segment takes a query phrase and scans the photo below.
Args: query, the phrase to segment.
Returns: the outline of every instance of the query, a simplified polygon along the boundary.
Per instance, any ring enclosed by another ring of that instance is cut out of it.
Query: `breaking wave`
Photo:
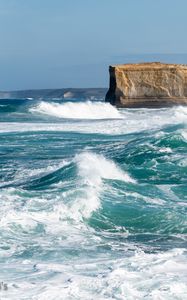
[[[122,118],[122,117],[118,110],[114,107],[108,103],[98,102],[90,102],[92,101],[74,103],[72,102],[62,103],[64,104],[54,103],[45,102],[41,101],[36,107],[30,108],[30,112],[44,114],[60,118],[75,119],[111,119]]]
[[[103,155],[99,155],[94,153],[85,152],[76,156],[75,161],[77,163],[79,180],[79,184],[84,187],[84,198],[77,199],[73,206],[74,208],[81,205],[81,211],[84,217],[90,217],[91,213],[97,209],[100,205],[100,200],[99,196],[103,189],[103,179],[108,179],[121,180],[127,182],[131,182],[135,183],[135,181],[126,173],[121,170],[113,161],[106,159]]]
[[[0,218],[0,259],[1,263],[0,282],[0,298],[13,300],[76,299],[155,299],[178,299],[182,300],[187,298],[187,268],[186,264],[187,220],[187,108],[182,106],[158,109],[117,109],[109,104],[100,102],[82,102],[76,98],[75,102],[30,100],[23,101],[19,100],[0,102],[0,199],[1,203]]]

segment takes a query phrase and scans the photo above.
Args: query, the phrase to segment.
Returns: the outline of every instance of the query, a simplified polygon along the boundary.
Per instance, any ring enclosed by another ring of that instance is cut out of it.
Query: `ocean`
[[[181,106],[157,109],[118,109],[103,101],[84,101],[80,99],[58,100],[7,100],[0,101],[0,279],[0,299],[23,300],[99,299],[136,300],[136,299],[161,300],[187,299],[187,107]]]

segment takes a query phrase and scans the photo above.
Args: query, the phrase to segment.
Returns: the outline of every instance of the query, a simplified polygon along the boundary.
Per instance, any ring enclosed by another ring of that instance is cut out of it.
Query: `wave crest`
[[[103,179],[108,179],[121,180],[125,182],[130,182],[135,183],[135,180],[130,177],[127,173],[122,171],[112,160],[106,159],[103,155],[99,155],[91,152],[83,152],[75,157],[75,161],[77,165],[80,186],[84,187],[83,188],[83,192],[84,196],[81,198],[77,198],[71,209],[76,211],[80,211],[83,216],[87,218],[91,215],[93,211],[97,210],[100,206],[100,194],[103,189]]]
[[[41,101],[37,106],[30,108],[30,112],[34,113],[38,113],[52,116],[61,118],[76,119],[111,119],[122,118],[122,117],[119,111],[114,107],[108,103],[98,102],[93,102],[89,101],[85,102],[76,102],[78,103],[71,102],[67,102],[62,104],[56,103],[52,103]]]

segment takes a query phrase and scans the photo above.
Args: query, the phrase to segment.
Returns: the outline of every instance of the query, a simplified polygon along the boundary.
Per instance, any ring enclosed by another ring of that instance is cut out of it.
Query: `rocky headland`
[[[109,67],[110,79],[110,86],[106,96],[106,101],[119,107],[158,107],[174,105],[187,105],[187,65],[172,64],[168,64],[157,62],[150,63],[128,64],[111,66]]]

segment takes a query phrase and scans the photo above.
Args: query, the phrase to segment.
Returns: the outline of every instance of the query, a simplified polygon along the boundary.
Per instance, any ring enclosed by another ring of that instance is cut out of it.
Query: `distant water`
[[[0,100],[0,199],[1,203],[0,216],[0,283],[0,299],[22,300],[99,299],[125,299],[129,300],[140,299],[160,300],[187,299],[187,122],[187,107],[177,107],[154,110],[150,109],[117,109],[103,102],[85,102],[78,99],[63,103],[62,101]]]

